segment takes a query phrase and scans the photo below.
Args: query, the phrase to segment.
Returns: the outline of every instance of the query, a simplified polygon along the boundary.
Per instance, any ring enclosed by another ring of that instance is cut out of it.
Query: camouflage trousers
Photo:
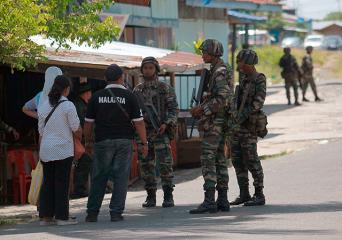
[[[218,118],[214,121],[218,123],[211,127],[210,131],[204,131],[204,134],[201,146],[201,157],[202,174],[204,179],[204,183],[203,187],[205,191],[216,187],[217,190],[227,190],[228,188],[229,175],[228,174],[228,160],[225,156],[224,152],[225,140],[225,136],[222,130],[222,124]]]
[[[170,141],[167,135],[163,134],[162,136],[157,136],[149,139],[149,149],[147,157],[143,158],[140,151],[138,153],[141,174],[143,179],[145,183],[145,189],[148,190],[153,189],[157,189],[156,167],[156,163],[159,162],[159,168],[162,186],[168,186],[174,188],[173,181],[173,167],[172,169],[173,161],[170,145]]]
[[[289,102],[291,99],[290,89],[292,86],[294,93],[295,100],[297,103],[298,99],[298,89],[297,80],[295,74],[289,73],[284,75],[285,81],[285,83],[286,95]]]
[[[257,153],[257,137],[249,133],[247,129],[244,129],[244,131],[239,131],[235,133],[232,138],[231,145],[231,153],[233,166],[234,166],[238,182],[240,189],[245,188],[249,186],[248,171],[250,171],[254,180],[253,186],[256,187],[263,188],[264,184],[264,178],[263,169]]]
[[[316,98],[318,97],[317,92],[317,88],[313,77],[312,74],[305,74],[303,77],[303,96],[304,98],[309,84],[310,84],[312,90],[315,97]]]

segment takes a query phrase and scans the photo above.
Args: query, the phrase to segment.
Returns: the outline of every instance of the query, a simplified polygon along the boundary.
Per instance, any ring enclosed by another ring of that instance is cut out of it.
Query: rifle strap
[[[45,127],[47,123],[58,106],[63,102],[64,102],[68,100],[61,100],[63,101],[59,101],[53,108],[45,119],[44,124]]]
[[[129,115],[125,109],[123,107],[117,100],[117,98],[113,92],[109,87],[108,90],[108,91],[110,94],[114,99],[115,104],[116,104],[123,113],[125,116],[129,121],[132,126],[133,130],[135,128],[133,123]]]
[[[238,114],[240,115],[245,105],[249,92],[251,84],[251,81],[248,81],[247,84],[245,91],[244,90],[242,101],[239,107]]]

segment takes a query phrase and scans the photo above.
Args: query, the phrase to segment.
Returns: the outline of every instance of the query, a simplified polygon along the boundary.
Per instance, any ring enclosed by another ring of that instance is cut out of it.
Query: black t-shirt
[[[89,101],[86,116],[86,121],[95,123],[95,142],[97,142],[108,139],[132,139],[134,135],[134,130],[130,121],[136,121],[143,120],[141,111],[135,95],[121,85],[111,84],[104,89],[96,92]],[[128,119],[124,112],[119,107],[116,102],[117,101],[125,109],[130,119]],[[116,99],[111,95],[109,91],[112,91]]]

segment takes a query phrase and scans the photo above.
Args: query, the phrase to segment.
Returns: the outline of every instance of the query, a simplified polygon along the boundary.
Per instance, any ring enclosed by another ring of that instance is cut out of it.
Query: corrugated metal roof
[[[190,53],[167,50],[120,42],[113,42],[105,44],[97,49],[84,45],[79,46],[71,43],[71,49],[62,49],[56,51],[57,45],[52,45],[51,47],[52,40],[42,38],[41,36],[36,36],[31,38],[32,40],[38,44],[46,46],[47,50],[46,55],[50,63],[68,66],[76,66],[81,67],[83,66],[95,68],[104,69],[109,65],[115,63],[122,67],[131,69],[140,67],[141,62],[144,57],[153,56],[157,58],[160,63],[162,70],[168,72],[182,72],[192,70],[197,70],[203,68],[203,62],[201,56]]]
[[[342,21],[322,21],[316,22],[317,21],[313,22],[313,29],[316,30],[320,30],[328,27],[333,25],[337,25],[342,27]]]

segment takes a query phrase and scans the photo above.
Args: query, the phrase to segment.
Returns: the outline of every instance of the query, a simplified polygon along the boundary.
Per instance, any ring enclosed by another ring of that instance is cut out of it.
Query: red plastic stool
[[[17,150],[9,150],[7,153],[7,159],[12,170],[12,184],[13,198],[14,204],[19,204],[19,199],[21,204],[27,204],[27,197],[31,181],[30,169],[28,174],[25,168],[25,163],[28,163],[31,170],[35,168],[36,164],[35,157],[33,151],[21,149]]]

